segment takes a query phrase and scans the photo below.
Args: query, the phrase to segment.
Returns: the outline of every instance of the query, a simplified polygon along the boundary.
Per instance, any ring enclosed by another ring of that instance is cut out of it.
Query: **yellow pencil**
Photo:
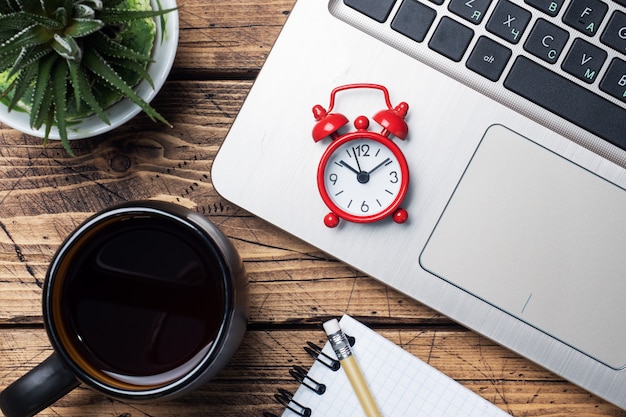
[[[342,331],[337,320],[333,319],[323,323],[324,329],[333,348],[348,378],[367,417],[382,417],[373,397],[365,381],[357,363],[353,355],[346,336]]]

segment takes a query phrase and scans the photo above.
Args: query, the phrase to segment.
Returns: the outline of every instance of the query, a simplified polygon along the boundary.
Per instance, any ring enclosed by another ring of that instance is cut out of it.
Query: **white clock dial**
[[[396,156],[389,147],[380,142],[365,138],[358,138],[347,141],[335,149],[328,159],[324,171],[324,185],[328,196],[337,207],[349,214],[361,217],[376,215],[388,209],[398,198],[403,182],[401,166]]]

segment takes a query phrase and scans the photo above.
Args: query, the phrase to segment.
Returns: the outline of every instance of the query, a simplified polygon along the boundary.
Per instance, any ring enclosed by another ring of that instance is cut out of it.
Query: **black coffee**
[[[106,220],[96,233],[89,232],[76,255],[69,254],[63,264],[70,265],[63,281],[63,323],[68,335],[78,335],[72,340],[77,352],[95,368],[123,382],[141,385],[166,383],[183,375],[208,351],[220,328],[225,312],[223,265],[199,232],[182,225],[180,221],[156,214],[146,217],[125,214],[118,218]]]

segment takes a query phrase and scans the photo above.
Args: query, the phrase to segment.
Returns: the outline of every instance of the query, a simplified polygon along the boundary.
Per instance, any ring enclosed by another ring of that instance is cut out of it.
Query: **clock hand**
[[[370,174],[379,168],[384,165],[389,161],[390,161],[390,158],[387,158],[379,164],[368,172],[368,174]]]
[[[358,161],[357,153],[354,147],[352,147],[352,150],[355,158],[356,164],[357,162],[357,167],[359,172],[363,172],[360,166],[359,159]]]
[[[358,175],[361,173],[355,169],[344,161],[342,160],[338,162],[340,163],[339,164],[347,168],[353,172]]]

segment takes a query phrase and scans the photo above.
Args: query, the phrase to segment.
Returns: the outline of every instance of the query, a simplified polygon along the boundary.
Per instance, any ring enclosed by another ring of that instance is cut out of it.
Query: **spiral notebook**
[[[348,315],[344,315],[340,321],[341,328],[349,337],[353,352],[369,387],[379,407],[383,417],[492,417],[509,415],[489,402]],[[282,389],[276,397],[286,408],[281,417],[309,416],[314,417],[360,417],[364,416],[358,400],[329,343],[316,352],[316,360],[308,372],[296,366],[291,373],[301,383],[294,396]],[[310,344],[305,350],[311,352],[315,345]]]

